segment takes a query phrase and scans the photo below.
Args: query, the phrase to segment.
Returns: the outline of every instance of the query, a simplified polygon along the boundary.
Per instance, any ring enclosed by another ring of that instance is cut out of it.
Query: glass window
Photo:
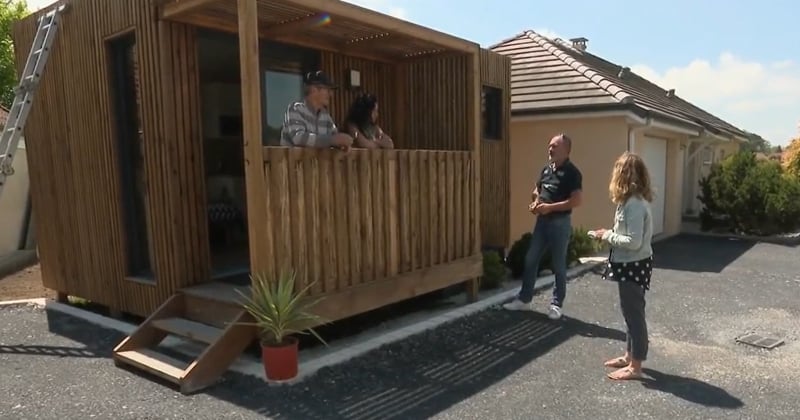
[[[277,71],[265,71],[264,80],[264,86],[266,101],[266,124],[264,132],[264,145],[275,146],[280,145],[280,136],[284,115],[287,108],[291,103],[301,100],[303,96],[302,74]]]
[[[481,106],[483,139],[499,140],[502,139],[502,114],[503,110],[502,101],[502,90],[494,87],[484,86],[481,93]]]

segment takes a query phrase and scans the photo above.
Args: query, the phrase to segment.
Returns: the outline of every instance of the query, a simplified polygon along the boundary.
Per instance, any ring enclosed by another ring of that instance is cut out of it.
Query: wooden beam
[[[265,198],[267,192],[262,153],[261,81],[259,63],[259,48],[257,0],[238,0],[238,15],[243,133],[243,146],[248,217],[248,229],[251,271],[255,273],[266,269],[264,258],[271,255],[271,250],[264,237],[261,224],[268,216]]]
[[[353,47],[319,38],[315,39],[303,36],[294,36],[288,35],[280,37],[265,37],[268,39],[283,43],[332,52],[338,54],[366,59],[372,61],[376,61],[394,64],[402,57],[395,57],[358,49]]]
[[[396,33],[418,39],[422,39],[449,49],[465,52],[473,52],[478,44],[451,35],[418,25],[339,0],[288,0],[285,2],[304,8],[331,15],[332,19],[341,16],[353,21],[366,23],[380,28],[385,31]]]
[[[271,25],[265,28],[260,31],[261,35],[265,37],[274,37],[293,34],[300,31],[314,25],[316,20],[320,18],[321,14],[317,13],[305,17],[279,24]]]
[[[259,35],[262,39],[284,43],[297,46],[327,51],[359,58],[386,63],[393,64],[402,58],[368,52],[364,51],[341,44],[334,43],[321,38],[311,39],[307,37],[294,35],[270,36],[266,29],[259,29]],[[192,14],[179,16],[171,20],[191,25],[230,33],[239,33],[238,27],[234,21],[221,17],[202,14]]]
[[[162,19],[173,19],[179,16],[220,1],[222,0],[176,0],[171,2],[167,3],[162,6],[161,15]]]
[[[379,45],[379,46],[387,40],[387,39],[392,38],[395,40],[409,40],[409,38],[404,36],[399,36],[389,33],[385,33],[380,35],[372,37],[353,40],[344,42],[343,47],[361,47]]]
[[[473,252],[480,255],[482,247],[481,226],[481,139],[482,135],[481,128],[481,93],[482,89],[481,80],[480,46],[475,44],[467,68],[467,87],[470,118],[468,120],[468,134],[472,145],[471,150],[472,156],[474,188],[472,205],[474,217],[472,223],[474,241],[473,246]],[[468,300],[472,302],[477,301],[480,281],[478,276],[467,283]]]
[[[328,320],[334,321],[355,314],[363,313],[389,304],[411,298],[446,287],[461,279],[477,278],[482,272],[482,256],[478,254],[461,259],[427,268],[404,273],[389,278],[362,284],[348,288],[340,292],[326,295],[311,311]]]
[[[460,52],[455,52],[447,50],[446,51],[434,52],[426,54],[418,55],[407,57],[402,60],[403,63],[408,63],[410,64],[415,62],[431,60],[439,60],[464,56],[464,53]]]

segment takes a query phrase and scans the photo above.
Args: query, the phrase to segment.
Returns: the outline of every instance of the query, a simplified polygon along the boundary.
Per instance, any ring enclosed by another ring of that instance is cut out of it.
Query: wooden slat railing
[[[473,174],[473,153],[468,151],[395,150],[387,151],[355,150],[345,153],[339,151],[277,147],[266,147],[263,152],[267,187],[263,199],[267,201],[268,216],[248,215],[249,223],[257,223],[259,234],[267,235],[274,255],[264,256],[268,270],[274,273],[283,268],[294,268],[301,279],[317,282],[312,294],[330,294],[354,286],[469,257],[476,248],[474,233],[476,201]]]

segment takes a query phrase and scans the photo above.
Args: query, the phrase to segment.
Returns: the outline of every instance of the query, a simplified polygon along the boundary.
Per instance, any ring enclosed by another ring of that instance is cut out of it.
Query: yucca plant
[[[256,326],[262,333],[261,339],[263,344],[277,346],[285,344],[287,337],[293,334],[305,334],[309,332],[324,344],[328,345],[314,330],[312,326],[327,323],[322,318],[310,312],[309,308],[317,304],[322,298],[311,299],[307,297],[306,293],[313,283],[298,292],[295,291],[296,275],[294,271],[290,270],[281,272],[276,279],[262,273],[251,276],[251,296],[246,295],[237,289],[237,291],[245,300],[242,307],[254,318],[256,322],[243,324]]]

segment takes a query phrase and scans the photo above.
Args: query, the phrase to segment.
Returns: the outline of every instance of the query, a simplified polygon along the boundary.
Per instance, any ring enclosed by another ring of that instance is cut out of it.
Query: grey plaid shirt
[[[291,103],[287,108],[282,126],[280,144],[281,146],[300,147],[316,147],[321,148],[330,147],[332,137],[338,132],[337,127],[330,114],[324,108],[315,114],[305,101]]]

